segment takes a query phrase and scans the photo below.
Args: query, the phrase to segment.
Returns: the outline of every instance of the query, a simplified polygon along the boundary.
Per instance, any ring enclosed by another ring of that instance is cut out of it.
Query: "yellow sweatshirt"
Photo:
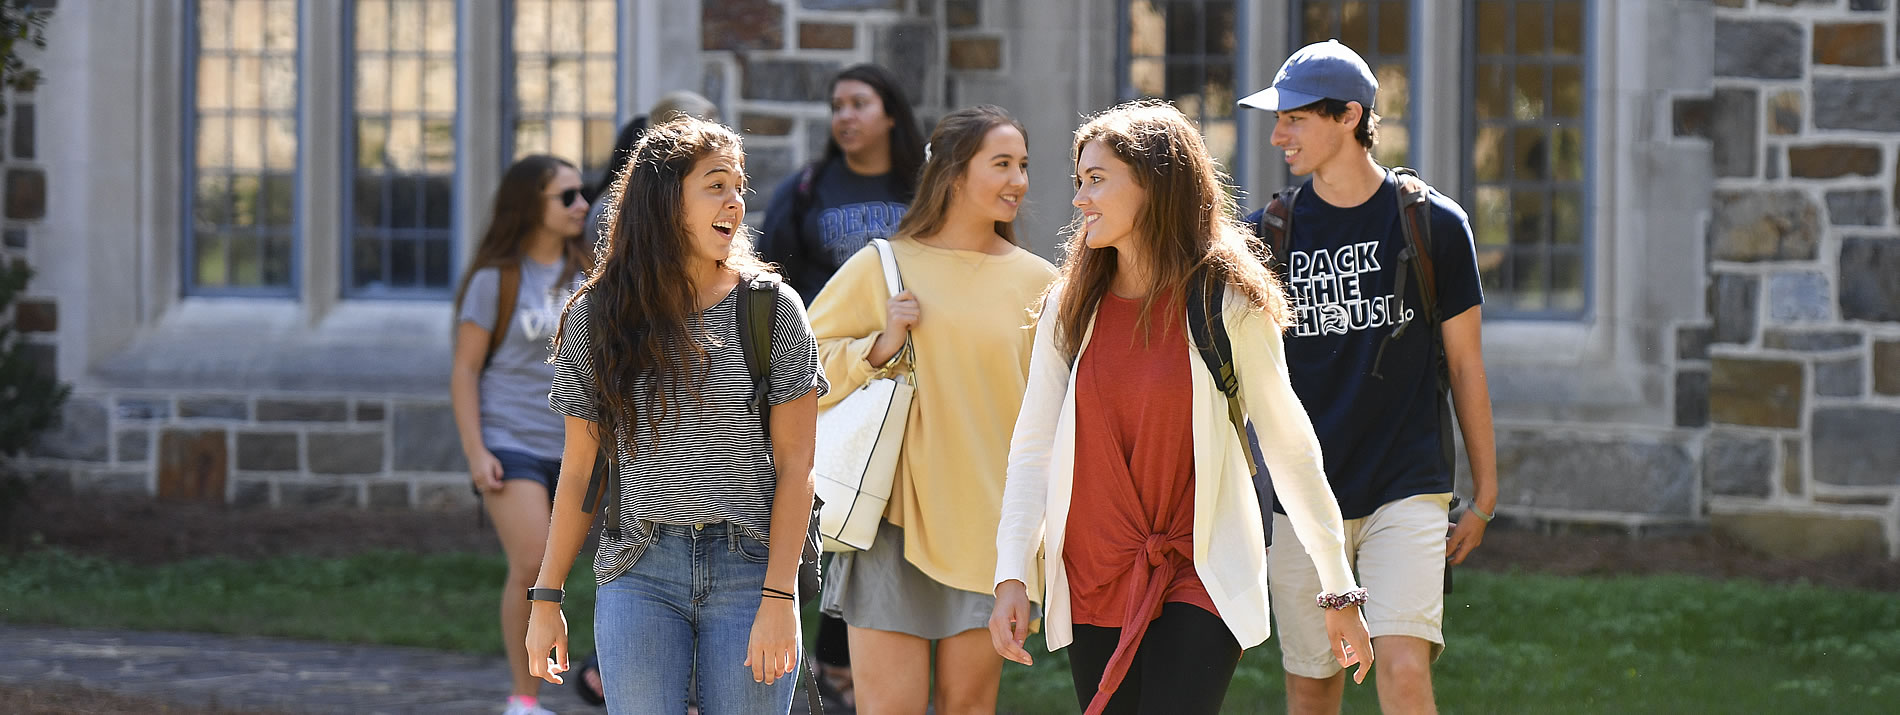
[[[902,237],[890,241],[903,283],[919,301],[921,318],[910,334],[915,348],[915,389],[886,519],[905,530],[905,558],[935,581],[957,589],[987,594],[993,592],[996,536],[1011,437],[1025,390],[1035,327],[1029,313],[1056,274],[1051,263],[1021,248],[1005,255],[942,249]],[[819,401],[821,410],[844,399],[870,379],[876,368],[865,360],[885,326],[888,293],[876,249],[868,246],[847,261],[814,300],[809,314],[830,393]],[[1028,584],[1030,594],[1041,594],[1040,584]]]

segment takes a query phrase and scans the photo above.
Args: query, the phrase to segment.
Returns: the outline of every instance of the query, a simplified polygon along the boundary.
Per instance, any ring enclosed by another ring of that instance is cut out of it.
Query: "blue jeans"
[[[599,587],[595,614],[596,640],[609,713],[684,715],[690,687],[697,687],[696,698],[702,715],[732,715],[789,712],[798,672],[779,677],[772,685],[754,681],[751,668],[745,664],[752,626],[759,608],[768,552],[767,545],[724,523],[695,526],[655,525],[654,539],[628,572]],[[697,685],[688,686],[696,665]]]

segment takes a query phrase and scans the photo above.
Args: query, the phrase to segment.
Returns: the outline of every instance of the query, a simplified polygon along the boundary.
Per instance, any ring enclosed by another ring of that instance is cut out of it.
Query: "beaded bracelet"
[[[1336,610],[1351,606],[1363,605],[1368,599],[1368,591],[1364,588],[1358,588],[1339,594],[1333,594],[1321,593],[1316,597],[1317,605],[1324,609]]]

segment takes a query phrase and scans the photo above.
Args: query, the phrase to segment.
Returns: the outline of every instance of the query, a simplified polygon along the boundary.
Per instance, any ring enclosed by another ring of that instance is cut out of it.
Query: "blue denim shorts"
[[[558,459],[545,459],[523,452],[512,450],[500,449],[491,451],[502,466],[502,480],[521,479],[534,481],[543,485],[552,497],[558,482],[561,463]]]

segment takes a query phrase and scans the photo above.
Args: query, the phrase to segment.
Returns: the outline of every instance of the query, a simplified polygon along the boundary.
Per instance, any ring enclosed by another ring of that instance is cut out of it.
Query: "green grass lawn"
[[[1900,598],[1890,594],[1714,581],[1680,576],[1584,578],[1465,571],[1446,604],[1450,645],[1435,671],[1439,704],[1447,713],[1797,713],[1825,707],[1829,713],[1900,713]],[[258,562],[209,559],[158,566],[132,565],[50,551],[0,557],[0,620],[85,627],[200,631],[429,647],[477,653],[500,653],[495,619],[502,557],[377,553],[345,559],[289,558]],[[1075,712],[1063,654],[1047,654],[1033,638],[1034,669],[1007,664],[1001,700],[1006,713]],[[1227,699],[1230,713],[1276,713],[1284,710],[1277,646],[1270,643],[1247,653]],[[566,606],[578,651],[590,649],[593,590],[586,560],[576,563]],[[1364,686],[1349,686],[1346,713],[1378,712],[1371,679]]]

